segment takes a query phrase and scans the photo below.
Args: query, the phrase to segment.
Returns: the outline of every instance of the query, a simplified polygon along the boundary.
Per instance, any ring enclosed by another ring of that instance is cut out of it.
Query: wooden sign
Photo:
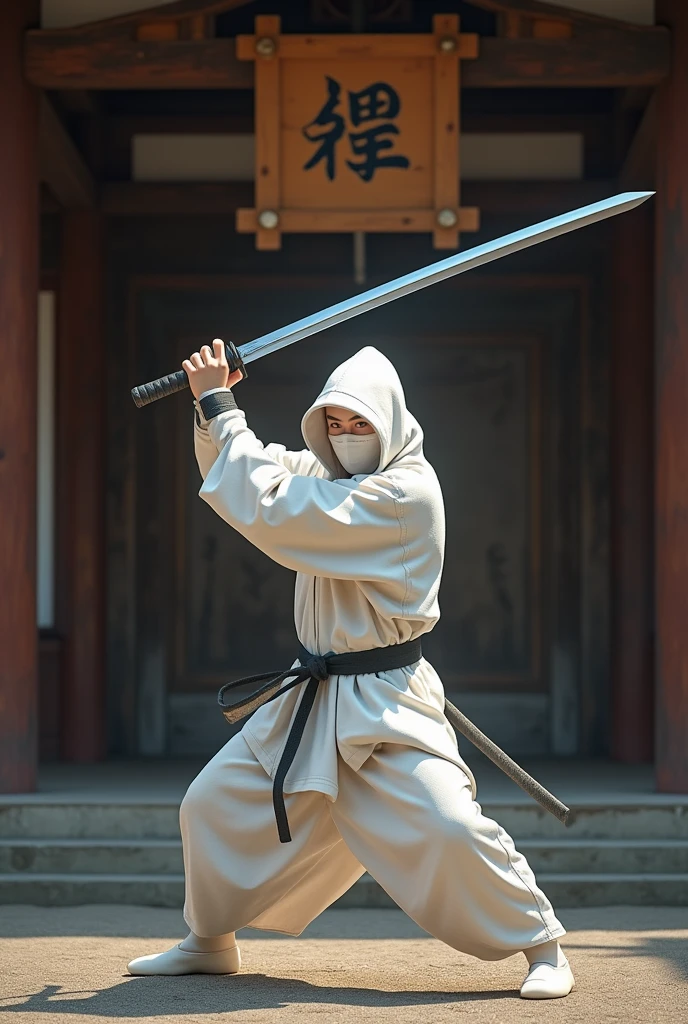
[[[433,20],[433,34],[280,35],[280,18],[271,16],[256,17],[255,35],[237,38],[237,57],[255,61],[256,137],[255,209],[237,210],[237,231],[255,232],[258,249],[279,249],[283,232],[431,232],[436,248],[457,248],[460,231],[476,231],[479,219],[477,208],[460,208],[459,129],[460,60],[477,56],[478,36],[460,33],[458,15],[437,15]]]

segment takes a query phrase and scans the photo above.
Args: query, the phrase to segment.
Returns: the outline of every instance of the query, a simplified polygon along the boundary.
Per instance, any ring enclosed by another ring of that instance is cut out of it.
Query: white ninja
[[[367,675],[333,676],[319,686],[305,732],[284,784],[292,841],[279,843],[272,801],[272,781],[303,691],[300,685],[259,709],[192,782],[180,811],[186,878],[185,919],[192,933],[166,953],[131,961],[132,974],[236,973],[241,962],[233,933],[247,926],[297,935],[367,870],[419,926],[456,949],[486,960],[498,960],[523,950],[531,967],[520,994],[531,999],[564,996],[573,988],[573,975],[557,940],[566,933],[510,836],[477,805],[475,780],[460,754],[454,732],[444,716],[444,687],[431,665],[424,658],[408,667]],[[406,407],[402,385],[392,363],[374,348],[366,347],[336,369],[301,423],[307,450],[294,453],[277,444],[263,445],[249,427],[230,390],[241,374],[229,376],[222,344],[217,342],[184,362],[196,400],[195,451],[204,481],[199,495],[231,526],[279,564],[296,571],[295,622],[299,640],[311,654],[348,653],[406,643],[430,631],[439,618],[438,595],[444,551],[445,523],[440,484],[424,455],[422,429]]]

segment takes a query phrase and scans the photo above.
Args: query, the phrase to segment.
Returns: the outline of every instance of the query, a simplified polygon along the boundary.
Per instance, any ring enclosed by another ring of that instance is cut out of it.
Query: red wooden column
[[[24,29],[38,25],[38,0],[18,0],[0,5],[0,603],[0,792],[23,792],[35,789],[37,758],[36,505],[37,312],[39,268],[38,93],[23,81],[22,50]]]
[[[672,28],[672,71],[670,79],[659,87],[656,220],[656,476],[655,505],[656,531],[656,774],[658,791],[688,793],[688,132],[685,125],[688,108],[688,4],[683,0],[658,0],[657,21]]]
[[[614,220],[613,292],[614,323],[611,368],[611,446],[612,628],[612,757],[629,764],[653,760],[654,685],[653,680],[653,531],[652,527],[653,473],[654,233],[652,209],[647,203],[635,211]]]
[[[62,755],[67,760],[86,762],[100,759],[104,753],[104,510],[105,503],[104,442],[104,346],[102,312],[102,222],[96,210],[65,211],[62,218],[62,245],[59,272],[57,333],[58,503],[59,558],[57,611],[59,628],[66,640],[61,713]]]

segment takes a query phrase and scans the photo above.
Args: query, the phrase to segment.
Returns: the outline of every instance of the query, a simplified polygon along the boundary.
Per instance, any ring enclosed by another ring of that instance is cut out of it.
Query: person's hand
[[[213,342],[213,350],[207,344],[201,348],[200,352],[193,353],[190,358],[183,361],[182,366],[187,374],[192,392],[197,400],[206,391],[216,388],[231,387],[240,381],[243,376],[240,369],[230,374],[223,341],[216,338]]]

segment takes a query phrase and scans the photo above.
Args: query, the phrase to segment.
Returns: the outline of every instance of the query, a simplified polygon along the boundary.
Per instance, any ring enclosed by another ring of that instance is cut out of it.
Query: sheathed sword
[[[537,244],[634,208],[652,196],[653,191],[623,193],[519,230],[434,263],[354,296],[237,347],[231,341],[225,345],[230,371],[241,370],[247,377],[247,364],[347,320],[427,287]],[[133,388],[131,393],[136,406],[141,407],[189,387],[186,371],[179,370],[157,380]]]
[[[247,343],[237,348],[232,342],[225,344],[230,371],[242,370],[246,377],[246,364],[384,304],[534,245],[637,207],[653,195],[652,191],[623,193],[530,226],[439,261],[359,294]],[[571,810],[518,765],[450,702],[445,700],[445,716],[455,729],[470,741],[522,789],[565,825],[571,822]],[[132,389],[132,398],[139,408],[190,386],[187,374],[182,370]],[[251,706],[238,716],[254,712],[282,686],[280,681],[272,688],[268,685],[246,700]]]

